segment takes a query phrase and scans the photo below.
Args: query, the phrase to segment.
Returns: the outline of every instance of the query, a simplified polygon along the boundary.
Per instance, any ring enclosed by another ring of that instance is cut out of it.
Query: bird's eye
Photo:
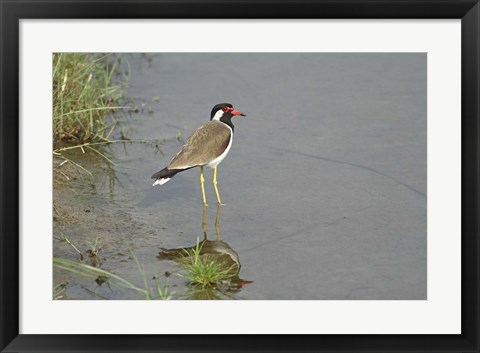
[[[228,111],[228,109],[229,108],[225,107],[223,108],[222,109],[223,113],[224,112]]]

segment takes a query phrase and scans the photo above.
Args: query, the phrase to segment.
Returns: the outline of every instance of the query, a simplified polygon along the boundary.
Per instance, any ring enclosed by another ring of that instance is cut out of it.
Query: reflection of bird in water
[[[220,202],[217,206],[217,210],[215,222],[215,228],[216,232],[217,240],[221,241],[221,235],[219,226],[220,214],[221,205]],[[206,209],[206,204],[204,204],[203,207],[203,213],[202,228],[204,236],[204,240],[207,240],[207,236]]]
[[[199,242],[194,246],[170,249],[161,248],[158,258],[162,260],[166,259],[175,261],[179,263],[191,263],[198,252],[198,261],[205,263],[215,264],[217,273],[223,271],[227,274],[223,279],[214,281],[210,286],[202,286],[201,291],[195,290],[192,299],[220,299],[215,292],[215,288],[227,291],[224,294],[240,291],[243,286],[252,282],[240,278],[239,274],[241,267],[240,260],[237,252],[234,251],[230,245],[221,240],[219,224],[220,210],[221,206],[218,203],[215,225],[217,240],[212,241],[207,239],[206,224],[206,205],[203,206],[203,220],[202,225],[204,236],[203,241]]]
[[[226,267],[229,267],[233,265],[237,266],[239,272],[241,266],[238,255],[226,242],[219,240],[212,241],[210,240],[204,240],[199,243],[200,256],[207,257],[215,257],[226,261]],[[161,248],[161,252],[160,252],[158,257],[161,259],[176,260],[180,260],[185,258],[186,254],[190,253],[196,249],[196,245],[189,247],[185,247],[170,249]]]
[[[230,275],[226,279],[215,284],[217,289],[223,289],[229,292],[239,292],[243,286],[252,282],[240,278],[239,274],[241,266],[238,253],[233,250],[229,244],[221,240],[207,240],[205,239],[198,244],[200,261],[211,261],[217,263],[221,269],[230,269]],[[195,246],[170,249],[161,248],[158,258],[162,260],[172,260],[178,262],[186,261],[190,260],[193,253],[197,248],[197,244]]]
[[[200,179],[204,206],[206,203],[204,184],[203,167],[206,166],[214,169],[213,181],[218,203],[221,204],[220,195],[217,186],[217,166],[223,160],[230,150],[233,140],[234,127],[231,120],[233,116],[241,115],[242,116],[246,115],[234,109],[230,103],[221,103],[214,106],[211,112],[210,122],[202,126],[194,132],[188,139],[183,147],[173,158],[165,168],[152,175],[152,179],[156,179],[153,185],[163,185],[178,173],[199,166],[200,168]]]

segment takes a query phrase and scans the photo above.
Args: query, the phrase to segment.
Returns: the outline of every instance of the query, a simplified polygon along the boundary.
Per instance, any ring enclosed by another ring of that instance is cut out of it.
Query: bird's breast
[[[228,141],[228,144],[223,152],[223,153],[207,164],[207,167],[213,168],[215,167],[225,158],[229,151],[232,145],[233,141],[233,132],[231,128],[227,125],[226,125],[230,130],[230,137]]]

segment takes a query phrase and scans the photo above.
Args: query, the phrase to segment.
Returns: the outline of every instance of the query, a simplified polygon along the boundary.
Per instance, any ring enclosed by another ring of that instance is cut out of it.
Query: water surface
[[[198,168],[178,174],[165,185],[152,187],[151,175],[166,165],[192,131],[209,120],[210,109],[217,103],[229,102],[248,116],[234,118],[235,136],[229,155],[219,166],[219,189],[225,206],[221,208],[220,227],[222,240],[237,253],[241,264],[240,277],[251,282],[230,295],[229,299],[427,299],[427,139],[426,54],[248,54],[123,54],[131,68],[127,95],[138,108],[138,113],[123,117],[122,131],[132,138],[165,140],[158,148],[142,144],[114,145],[107,148],[114,161],[115,178],[101,166],[102,161],[88,162],[95,171],[95,182],[81,176],[67,186],[76,192],[59,191],[56,196],[64,208],[76,217],[75,222],[54,222],[54,235],[65,234],[83,251],[97,238],[104,244],[101,267],[120,275],[141,286],[142,279],[129,253],[130,248],[144,267],[148,278],[157,278],[177,293],[176,299],[195,298],[174,261],[158,259],[159,250],[193,246],[198,238],[202,239],[202,203]],[[54,271],[54,282],[69,281],[66,298],[71,299],[96,299],[89,290],[109,299],[139,299],[97,284],[70,278],[64,272]],[[212,172],[207,168],[206,175],[208,237],[215,240],[216,197],[211,182]],[[77,254],[65,242],[54,241],[54,256],[78,260]]]

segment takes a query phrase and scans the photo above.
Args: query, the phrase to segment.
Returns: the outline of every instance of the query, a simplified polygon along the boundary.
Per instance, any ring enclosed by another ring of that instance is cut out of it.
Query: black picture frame
[[[200,351],[221,352],[264,352],[268,351],[295,352],[471,352],[479,352],[479,249],[478,232],[479,104],[480,6],[477,0],[311,0],[304,1],[286,0],[231,1],[223,0],[162,0],[92,1],[86,0],[64,1],[50,0],[26,1],[0,0],[2,37],[1,42],[1,107],[0,140],[1,168],[0,179],[1,189],[0,286],[0,352],[195,352]],[[250,335],[240,337],[233,335],[19,335],[19,20],[26,19],[101,19],[204,18],[267,18],[325,18],[416,19],[461,19],[462,133],[462,195],[462,254],[461,267],[462,333],[458,335]]]

